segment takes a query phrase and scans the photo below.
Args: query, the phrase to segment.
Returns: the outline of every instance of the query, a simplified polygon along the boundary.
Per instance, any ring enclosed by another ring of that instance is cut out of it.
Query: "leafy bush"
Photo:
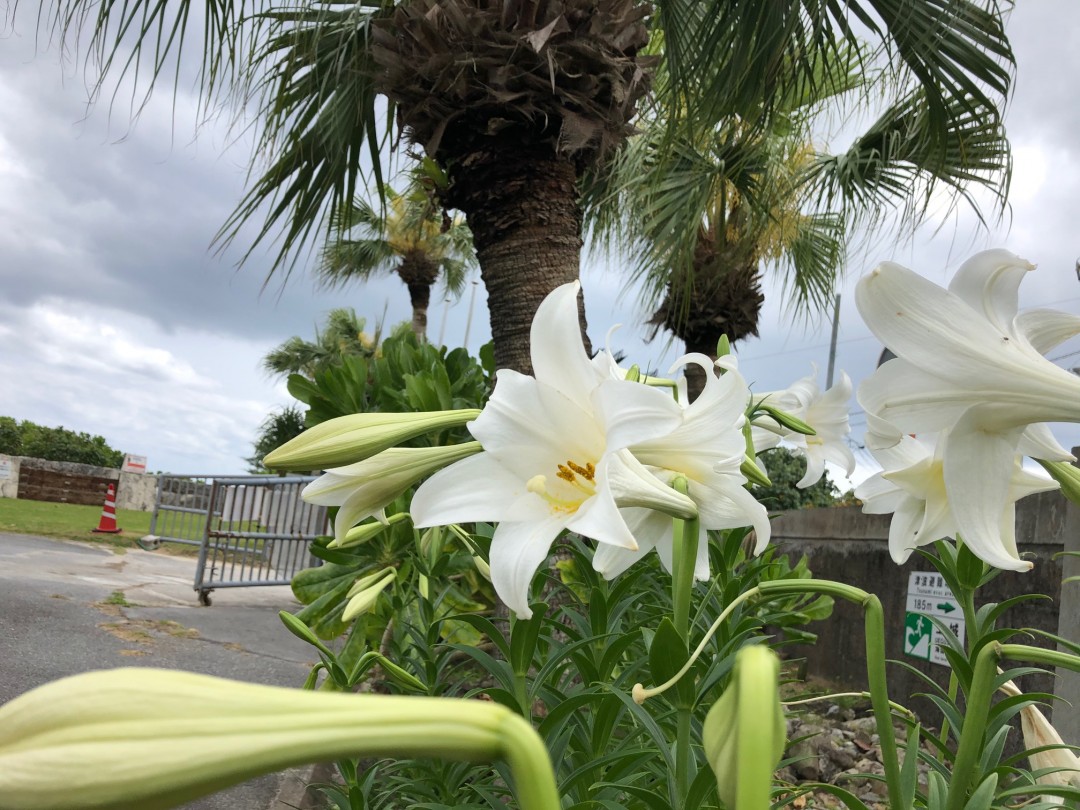
[[[818,482],[804,489],[798,489],[795,485],[804,476],[806,469],[806,459],[783,447],[778,447],[761,454],[772,483],[769,487],[754,486],[753,494],[770,512],[831,506],[838,505],[839,493],[826,471]]]
[[[110,447],[103,436],[68,430],[62,427],[44,427],[28,421],[20,422],[10,417],[0,417],[0,453],[57,461],[81,463],[103,467],[119,468],[123,465],[124,453]]]

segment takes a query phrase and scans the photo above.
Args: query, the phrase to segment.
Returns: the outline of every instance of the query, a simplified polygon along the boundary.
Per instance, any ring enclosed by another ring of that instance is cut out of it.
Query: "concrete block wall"
[[[0,477],[0,497],[5,498],[16,498],[18,490],[19,473],[21,457],[0,454],[0,466],[8,471],[7,477]]]
[[[906,656],[902,650],[907,586],[911,571],[933,571],[932,566],[917,553],[903,566],[897,566],[889,555],[887,538],[891,515],[864,515],[859,507],[804,510],[784,513],[773,521],[773,542],[796,559],[805,553],[815,577],[846,582],[878,595],[885,612],[886,655],[947,686],[948,668]],[[1080,509],[1055,491],[1025,498],[1017,504],[1017,538],[1020,551],[1033,553],[1034,569],[1026,573],[1004,572],[980,591],[980,603],[997,602],[1026,592],[1050,597],[1023,603],[1005,614],[999,626],[1039,629],[1080,643],[1080,582],[1062,585],[1063,575],[1080,574],[1080,559],[1055,557],[1060,552],[1080,548]],[[838,602],[831,618],[808,627],[819,635],[816,645],[787,648],[792,656],[806,657],[808,673],[844,687],[866,689],[863,614],[856,606]],[[1055,723],[1066,741],[1080,744],[1080,675],[1027,676],[1021,684],[1023,690],[1052,692],[1072,703],[1075,709],[1060,703],[1054,710]],[[888,664],[890,694],[906,704],[912,694],[927,691],[927,684],[910,670],[897,664]],[[916,699],[908,704],[919,713],[933,714],[930,704]],[[1047,639],[1023,636],[1021,642],[1052,647]]]
[[[70,462],[57,462],[25,457],[0,455],[0,461],[7,460],[10,471],[8,478],[0,478],[0,497],[18,498],[20,471],[29,469],[46,470],[76,478],[89,478],[106,479],[116,483],[118,508],[140,511],[153,511],[158,477],[154,475],[122,472],[120,470]],[[104,502],[104,491],[100,499]]]

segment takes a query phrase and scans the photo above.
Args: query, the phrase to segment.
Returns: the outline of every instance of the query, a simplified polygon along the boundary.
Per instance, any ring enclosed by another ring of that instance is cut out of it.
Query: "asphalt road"
[[[312,649],[286,631],[277,616],[278,610],[298,607],[287,586],[215,590],[212,607],[199,607],[192,587],[195,560],[136,550],[118,553],[108,548],[20,535],[0,534],[0,704],[48,681],[91,670],[127,666],[179,669],[271,685],[300,686],[315,658]],[[263,777],[185,806],[190,810],[279,810],[296,799],[299,771]],[[110,597],[119,590],[129,605],[108,604]]]

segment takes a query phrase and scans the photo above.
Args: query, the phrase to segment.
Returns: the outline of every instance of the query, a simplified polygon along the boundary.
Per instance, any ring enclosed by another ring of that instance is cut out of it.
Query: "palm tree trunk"
[[[396,270],[397,274],[406,285],[409,293],[412,310],[412,330],[421,343],[426,339],[427,313],[430,302],[431,289],[438,277],[439,267],[432,259],[421,250],[409,250],[403,257]]]
[[[412,312],[412,330],[421,343],[426,340],[427,312],[429,307],[431,290],[431,284],[416,283],[407,285],[410,297]]]
[[[572,161],[553,152],[549,145],[532,147],[492,139],[453,165],[448,203],[466,213],[487,293],[496,367],[532,373],[529,339],[532,320],[543,298],[555,288],[579,278],[582,216],[577,185],[577,171]],[[582,335],[587,350],[592,350],[587,337],[583,298],[578,297]]]

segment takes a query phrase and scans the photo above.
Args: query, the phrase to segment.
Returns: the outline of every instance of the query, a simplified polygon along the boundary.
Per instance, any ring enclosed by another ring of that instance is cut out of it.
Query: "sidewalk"
[[[272,685],[300,686],[317,656],[310,647],[286,631],[277,616],[279,610],[295,611],[299,606],[285,585],[215,590],[212,607],[199,607],[193,587],[195,559],[139,550],[115,550],[108,547],[20,535],[0,534],[0,704],[47,681],[90,670],[126,666],[173,668]],[[306,768],[258,779],[186,806],[190,810],[283,810],[286,806],[299,804],[301,779],[306,778]]]

